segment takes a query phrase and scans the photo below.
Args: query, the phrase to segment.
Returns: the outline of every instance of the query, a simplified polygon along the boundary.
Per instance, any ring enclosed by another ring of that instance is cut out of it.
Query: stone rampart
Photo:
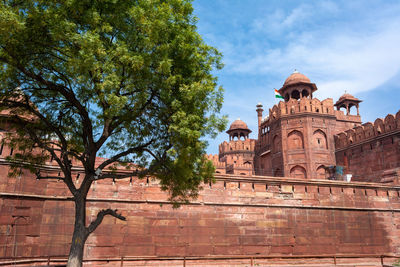
[[[240,153],[236,151],[241,151],[245,153],[245,152],[254,151],[254,149],[256,141],[253,139],[248,139],[244,140],[239,140],[227,142],[225,141],[219,145],[219,154],[221,155],[228,154],[233,151],[233,152]]]
[[[322,180],[298,180],[291,178],[264,177],[258,176],[244,177],[217,174],[216,183],[204,185],[198,199],[177,209],[173,209],[166,194],[160,190],[157,182],[150,178],[141,180],[99,181],[93,185],[88,200],[87,221],[92,221],[101,208],[117,208],[128,220],[123,222],[108,216],[86,242],[85,259],[114,257],[162,257],[219,256],[236,257],[242,255],[255,256],[348,255],[363,255],[398,254],[400,250],[400,187],[369,183],[351,183]],[[67,255],[73,229],[74,211],[71,197],[62,182],[37,180],[23,172],[21,178],[6,178],[6,166],[1,166],[0,172],[0,256],[3,260],[19,257],[52,256]],[[307,259],[315,262],[317,257]]]
[[[377,118],[374,123],[368,122],[354,128],[338,134],[335,138],[335,146],[337,150],[343,149],[355,144],[358,144],[366,141],[370,141],[380,136],[400,131],[400,111],[395,115],[389,114],[383,119]]]
[[[399,183],[400,173],[400,110],[395,116],[391,114],[387,115],[384,119],[376,119],[374,123],[369,122],[357,127],[350,129],[335,136],[335,145],[336,165],[344,166],[345,173],[352,174],[353,180],[370,182]]]

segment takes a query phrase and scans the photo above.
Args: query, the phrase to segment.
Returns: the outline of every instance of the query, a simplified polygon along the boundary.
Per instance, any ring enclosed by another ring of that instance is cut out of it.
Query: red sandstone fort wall
[[[198,199],[190,204],[173,209],[165,193],[161,192],[156,182],[149,179],[117,182],[103,181],[94,185],[90,194],[88,204],[88,221],[94,220],[97,212],[103,208],[118,208],[127,218],[126,222],[107,217],[86,243],[85,258],[98,258],[128,256],[199,256],[222,255],[312,255],[398,254],[400,247],[400,208],[399,187],[390,187],[378,184],[350,183],[331,181],[309,181],[271,177],[237,177],[226,175],[218,176],[215,184],[205,185]],[[0,258],[67,255],[73,226],[73,203],[61,182],[36,180],[26,173],[20,178],[6,178],[4,165],[0,170]]]
[[[354,180],[361,181],[384,182],[393,182],[398,183],[397,179],[400,177],[400,110],[395,116],[390,114],[383,119],[376,119],[374,123],[369,122],[339,134],[335,137],[336,155],[337,166],[345,166],[345,172],[352,174]]]

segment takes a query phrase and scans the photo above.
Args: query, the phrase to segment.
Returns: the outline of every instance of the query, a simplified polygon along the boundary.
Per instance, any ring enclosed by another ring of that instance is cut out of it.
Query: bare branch
[[[71,176],[71,166],[67,166],[72,164],[69,163],[67,165],[65,159],[67,156],[64,157],[64,165],[62,160],[57,155],[55,152],[54,148],[51,148],[44,143],[42,141],[33,131],[28,128],[30,127],[23,126],[24,130],[25,130],[32,140],[38,144],[38,146],[44,149],[50,153],[61,169],[66,176],[63,180],[68,187],[71,192],[71,193],[75,194],[76,190],[76,188],[72,181]],[[22,126],[24,121],[18,116],[14,116],[14,117]]]
[[[125,217],[120,214],[117,213],[117,209],[115,210],[109,209],[105,209],[107,210],[102,210],[98,212],[96,220],[93,221],[86,229],[86,234],[87,236],[95,230],[101,223],[105,215],[110,215],[118,219],[125,221],[126,219]]]
[[[29,100],[25,98],[25,103],[18,101],[7,100],[3,101],[7,105],[10,107],[20,107],[25,109],[31,113],[37,116],[37,118],[44,122],[49,128],[56,133],[62,144],[66,149],[67,147],[67,142],[64,136],[59,129],[52,124],[47,118],[36,109],[30,105],[29,104]],[[27,122],[22,122],[25,123]]]
[[[102,146],[115,129],[116,125],[120,124],[119,117],[117,116],[112,117],[114,118],[107,119],[105,120],[101,137],[95,143],[97,151]],[[152,89],[150,97],[147,100],[136,112],[135,117],[139,117],[139,115],[143,113],[146,108],[150,105],[156,95],[156,91]]]
[[[44,85],[46,88],[42,90],[47,90],[57,92],[64,96],[73,106],[77,108],[79,116],[81,117],[83,125],[82,129],[83,131],[83,140],[85,144],[86,149],[85,153],[91,154],[88,164],[93,167],[95,163],[95,153],[88,153],[88,151],[96,147],[95,146],[93,135],[93,126],[87,110],[76,97],[73,91],[66,87],[60,84],[47,80],[39,74],[37,74],[32,71],[28,70],[25,66],[18,63],[11,62],[4,57],[0,57],[0,61],[2,61],[15,67],[27,77],[32,79],[40,84]],[[12,59],[12,54],[4,47],[3,48]]]
[[[119,160],[120,158],[136,152],[140,152],[145,151],[146,147],[150,145],[150,144],[154,142],[154,139],[152,139],[146,143],[136,147],[130,148],[120,153],[115,155],[98,166],[98,169],[103,169],[107,166]]]

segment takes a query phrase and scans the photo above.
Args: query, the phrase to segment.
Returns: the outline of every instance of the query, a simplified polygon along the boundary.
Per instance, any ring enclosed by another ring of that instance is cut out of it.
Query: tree
[[[3,0],[0,6],[0,110],[8,109],[14,120],[16,133],[7,137],[8,144],[19,152],[8,158],[11,163],[11,174],[23,167],[36,174],[38,179],[61,178],[41,175],[40,168],[50,156],[56,161],[63,174],[62,180],[70,191],[75,203],[75,222],[68,266],[81,266],[85,241],[107,214],[123,220],[124,216],[110,209],[100,211],[95,221],[86,225],[86,198],[93,181],[103,179],[121,179],[135,175],[141,177],[151,175],[159,179],[162,189],[169,191],[171,201],[178,203],[196,197],[201,183],[211,180],[215,168],[204,157],[206,144],[204,136],[214,135],[225,127],[225,119],[218,116],[222,103],[222,88],[217,88],[217,81],[211,72],[222,67],[219,52],[213,47],[206,45],[196,30],[196,18],[192,13],[193,9],[189,0],[72,0],[66,1],[46,0]],[[72,182],[71,170],[73,161],[78,161],[84,167],[85,175],[79,187]],[[104,170],[114,168],[116,164],[126,164],[125,174]],[[96,167],[95,162],[98,155],[106,155],[108,159]]]

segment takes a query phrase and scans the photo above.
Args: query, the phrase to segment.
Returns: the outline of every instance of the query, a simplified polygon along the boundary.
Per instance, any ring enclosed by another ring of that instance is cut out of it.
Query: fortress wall
[[[132,256],[196,256],[219,255],[267,255],[398,254],[400,249],[400,208],[399,187],[389,187],[381,184],[349,183],[334,181],[309,181],[271,177],[238,177],[227,175],[219,175],[215,184],[205,185],[197,200],[173,210],[165,194],[152,179],[119,181],[114,184],[110,181],[100,181],[93,187],[88,200],[88,221],[94,220],[98,210],[105,208],[117,208],[128,220],[121,221],[106,216],[103,223],[87,241],[85,258]],[[61,182],[30,179],[26,173],[22,178],[7,178],[4,174],[4,168],[0,168],[1,193],[0,198],[0,258],[10,258],[14,255],[27,257],[67,255],[73,228],[73,204]],[[15,223],[17,216],[22,217]]]
[[[392,182],[397,183],[400,176],[400,110],[395,116],[390,114],[383,119],[376,119],[374,123],[369,122],[357,127],[350,129],[335,136],[336,158],[337,165],[345,166],[347,173],[353,174],[353,180],[371,182]]]
[[[362,125],[348,130],[340,133],[335,137],[335,145],[338,150],[346,148],[352,145],[359,144],[365,142],[372,141],[378,137],[382,136],[382,135],[400,131],[400,111],[395,115],[389,114],[383,119],[377,118],[374,123],[368,122]]]

